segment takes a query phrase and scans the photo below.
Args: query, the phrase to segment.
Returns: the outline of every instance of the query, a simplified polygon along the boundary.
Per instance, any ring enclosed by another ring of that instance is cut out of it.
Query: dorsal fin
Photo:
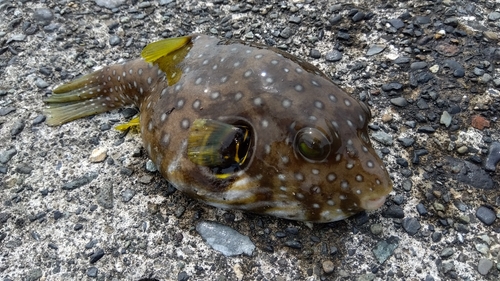
[[[171,86],[178,82],[182,75],[182,71],[178,66],[179,63],[183,61],[185,57],[188,53],[192,45],[191,36],[186,36],[182,37],[165,39],[148,44],[141,53],[141,55],[146,62],[156,64],[166,75],[168,85]]]
[[[149,44],[142,50],[141,55],[143,59],[147,62],[151,63],[155,63],[159,58],[166,56],[183,47],[187,45],[191,40],[191,36],[186,36],[182,37],[171,38],[160,40]]]

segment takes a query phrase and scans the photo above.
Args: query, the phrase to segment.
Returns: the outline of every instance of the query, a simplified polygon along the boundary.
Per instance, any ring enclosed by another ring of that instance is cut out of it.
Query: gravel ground
[[[500,43],[500,2],[491,0],[383,1],[263,1],[259,0],[155,1],[95,0],[0,1],[0,276],[2,280],[422,280],[500,280],[500,168],[497,164],[500,158]],[[363,213],[344,221],[314,225],[209,207],[177,192],[150,166],[138,135],[125,135],[111,128],[135,114],[133,109],[119,110],[56,127],[44,125],[43,100],[57,85],[106,65],[138,57],[141,49],[148,43],[160,38],[189,34],[194,32],[244,39],[276,46],[308,60],[322,69],[350,94],[369,103],[374,116],[371,134],[394,180],[394,189],[386,204],[377,212]],[[240,235],[250,244],[243,255],[226,256],[202,240],[200,233],[213,227],[217,233],[225,232],[230,240]]]

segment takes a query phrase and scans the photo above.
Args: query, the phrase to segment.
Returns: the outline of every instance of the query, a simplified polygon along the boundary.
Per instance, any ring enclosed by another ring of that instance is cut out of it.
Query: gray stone
[[[485,258],[481,258],[479,261],[478,266],[478,272],[482,275],[487,275],[490,270],[493,266],[493,262],[490,260]]]
[[[106,209],[112,209],[113,207],[113,187],[111,183],[105,183],[101,188],[97,196],[97,201],[99,205]]]
[[[371,136],[373,139],[387,146],[392,146],[393,144],[393,139],[391,135],[379,130],[379,131],[374,132]]]
[[[5,164],[17,153],[17,150],[14,148],[13,148],[0,152],[0,163]]]
[[[220,252],[226,256],[234,256],[243,254],[251,256],[255,248],[255,246],[248,237],[227,226],[225,226],[215,222],[204,221],[196,224],[196,229],[203,239],[205,241],[215,250]]]
[[[375,247],[372,251],[379,263],[380,264],[384,263],[394,252],[397,247],[398,247],[399,240],[396,236],[392,236],[387,239],[388,240],[379,241]]]
[[[419,223],[418,219],[414,218],[407,218],[403,219],[402,225],[404,229],[408,234],[412,235],[416,234],[421,227],[420,223]]]
[[[366,54],[368,56],[372,56],[380,53],[384,51],[385,47],[385,45],[371,45]]]
[[[496,220],[496,216],[495,212],[491,209],[487,207],[483,206],[482,206],[478,208],[476,212],[476,217],[482,222],[487,225],[491,225]]]

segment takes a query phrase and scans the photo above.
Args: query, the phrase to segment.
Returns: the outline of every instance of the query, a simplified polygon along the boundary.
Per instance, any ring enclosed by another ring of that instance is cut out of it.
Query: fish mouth
[[[365,210],[369,211],[378,209],[379,208],[384,204],[387,197],[386,195],[376,198],[365,200],[361,202],[361,207]]]

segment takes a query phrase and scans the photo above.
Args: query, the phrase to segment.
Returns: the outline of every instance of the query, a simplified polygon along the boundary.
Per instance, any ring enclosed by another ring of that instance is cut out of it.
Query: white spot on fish
[[[220,80],[221,83],[225,83],[228,79],[228,76],[223,76]]]
[[[150,77],[147,78],[147,83],[150,84],[152,83],[152,78]]]
[[[237,61],[232,65],[235,67],[235,68],[240,66],[241,62]]]
[[[179,92],[181,90],[182,86],[181,84],[177,84],[174,88],[175,92]]]
[[[199,101],[198,99],[194,101],[192,106],[193,106],[194,109],[199,109],[201,104],[200,99]]]
[[[330,101],[335,102],[337,102],[337,98],[332,94],[330,94],[329,97]]]
[[[291,106],[292,102],[290,100],[286,99],[285,98],[282,102],[282,106],[286,108],[289,108]]]
[[[351,106],[351,102],[347,99],[346,100],[345,98],[344,103],[346,106]]]
[[[355,176],[356,181],[361,182],[363,181],[363,176],[358,174],[357,176],[356,174],[356,178]]]
[[[148,131],[150,131],[150,133],[153,129],[153,123],[151,119],[148,123]]]
[[[212,68],[214,70],[216,70],[218,67],[217,63],[216,65],[213,65]]]
[[[197,85],[201,84],[202,80],[202,77],[200,77],[195,80],[195,84]]]
[[[140,75],[142,75],[143,71],[143,69],[141,68],[139,68],[138,73]]]
[[[161,120],[161,122],[167,121],[166,120],[168,116],[168,114],[167,113],[163,113],[160,118]]]
[[[266,144],[265,143],[264,150],[265,148],[265,153],[268,154],[270,154],[271,150],[271,149],[270,145]]]
[[[304,180],[304,175],[303,177],[302,173],[298,172],[299,173],[295,173],[295,176],[294,174],[296,180],[300,181]]]
[[[244,73],[244,77],[246,78],[250,77],[251,73],[252,75],[252,70],[248,70]]]
[[[207,60],[209,59],[205,59],[202,63],[203,65],[207,65],[209,61]]]
[[[255,56],[256,59],[260,59],[264,56],[262,54],[258,54],[256,55]]]
[[[254,99],[254,105],[259,106],[263,105],[262,104],[262,99],[259,97],[258,97]]]
[[[303,91],[303,86],[299,84],[298,84],[296,85],[295,85],[294,89],[299,92]]]
[[[320,101],[315,101],[314,104],[315,107],[319,109],[323,109],[324,107],[323,103]]]
[[[261,125],[263,128],[267,128],[269,124],[270,123],[266,120],[265,119],[261,120]]]
[[[276,65],[278,64],[278,61],[276,60],[271,60],[271,64]]]
[[[331,173],[327,175],[327,179],[330,183],[331,182],[335,181],[336,177],[336,175],[332,173]]]
[[[220,96],[220,93],[216,91],[217,92],[212,92],[210,95],[211,99],[215,100],[216,99]]]
[[[282,156],[281,159],[284,164],[287,164],[289,161],[289,157],[287,156]]]
[[[185,118],[185,120],[184,118],[181,122],[181,128],[186,129],[188,129],[190,125],[190,124],[189,120]]]
[[[374,167],[374,163],[370,160],[367,161],[367,165],[369,168],[373,168]]]
[[[164,88],[161,93],[161,96],[164,96],[167,92],[168,91],[167,88]]]
[[[167,146],[169,144],[170,136],[169,134],[165,133],[162,138],[161,141],[164,146]]]
[[[177,103],[177,107],[178,109],[182,108],[185,102],[184,99],[179,99]]]
[[[234,95],[236,96],[234,97],[236,101],[239,101],[243,96],[244,95],[240,92],[238,92]]]

